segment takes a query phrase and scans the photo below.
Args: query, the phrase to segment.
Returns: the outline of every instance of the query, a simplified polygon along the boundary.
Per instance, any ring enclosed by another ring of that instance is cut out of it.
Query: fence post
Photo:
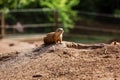
[[[58,12],[55,8],[54,13],[54,18],[55,28],[56,30],[59,26],[58,21]]]
[[[1,38],[4,38],[5,36],[5,18],[4,11],[2,11],[1,18]]]

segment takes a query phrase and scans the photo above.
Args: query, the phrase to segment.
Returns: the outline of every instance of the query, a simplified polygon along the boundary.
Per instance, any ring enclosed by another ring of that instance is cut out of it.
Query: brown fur
[[[48,44],[59,43],[60,42],[61,43],[62,42],[62,38],[64,30],[62,28],[58,28],[55,32],[51,32],[46,35],[46,37],[44,37],[44,44]]]

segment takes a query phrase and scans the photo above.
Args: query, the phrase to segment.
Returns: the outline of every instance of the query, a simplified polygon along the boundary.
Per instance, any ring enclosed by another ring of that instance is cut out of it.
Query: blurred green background
[[[65,31],[64,38],[64,40],[77,42],[88,43],[110,42],[114,40],[119,41],[120,41],[120,0],[74,0],[0,0],[0,4],[1,18],[0,16],[1,25],[2,27],[2,15],[4,12],[5,22],[5,31],[6,35],[9,34],[21,34],[19,35],[28,34],[42,34],[47,33],[51,31],[53,31],[58,27],[63,27]],[[24,26],[24,32],[20,33],[19,30],[13,29],[13,25],[17,24],[18,22]]]

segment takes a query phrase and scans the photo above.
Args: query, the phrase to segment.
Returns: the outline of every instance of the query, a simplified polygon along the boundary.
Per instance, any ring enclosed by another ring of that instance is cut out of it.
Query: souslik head
[[[63,28],[59,28],[54,32],[58,32],[63,33],[64,32]]]

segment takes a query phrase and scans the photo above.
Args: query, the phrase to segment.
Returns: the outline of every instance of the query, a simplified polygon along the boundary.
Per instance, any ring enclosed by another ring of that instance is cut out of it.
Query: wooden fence
[[[52,12],[53,13],[53,17],[54,21],[53,23],[47,23],[33,24],[26,24],[22,25],[26,28],[29,27],[42,27],[55,26],[54,28],[56,29],[59,25],[58,22],[58,12],[59,11],[46,8],[42,8],[44,9],[21,9],[15,10],[11,10],[6,14],[13,13],[18,13],[31,12]],[[0,14],[1,16],[0,20],[1,18],[1,27],[0,25],[1,29],[1,36],[0,34],[1,38],[4,38],[6,35],[6,29],[13,28],[15,28],[13,26],[15,25],[8,25],[10,26],[6,25],[5,18],[5,11],[1,11]],[[12,26],[12,27],[11,28],[11,26]],[[13,29],[13,31],[14,31],[14,30]]]

